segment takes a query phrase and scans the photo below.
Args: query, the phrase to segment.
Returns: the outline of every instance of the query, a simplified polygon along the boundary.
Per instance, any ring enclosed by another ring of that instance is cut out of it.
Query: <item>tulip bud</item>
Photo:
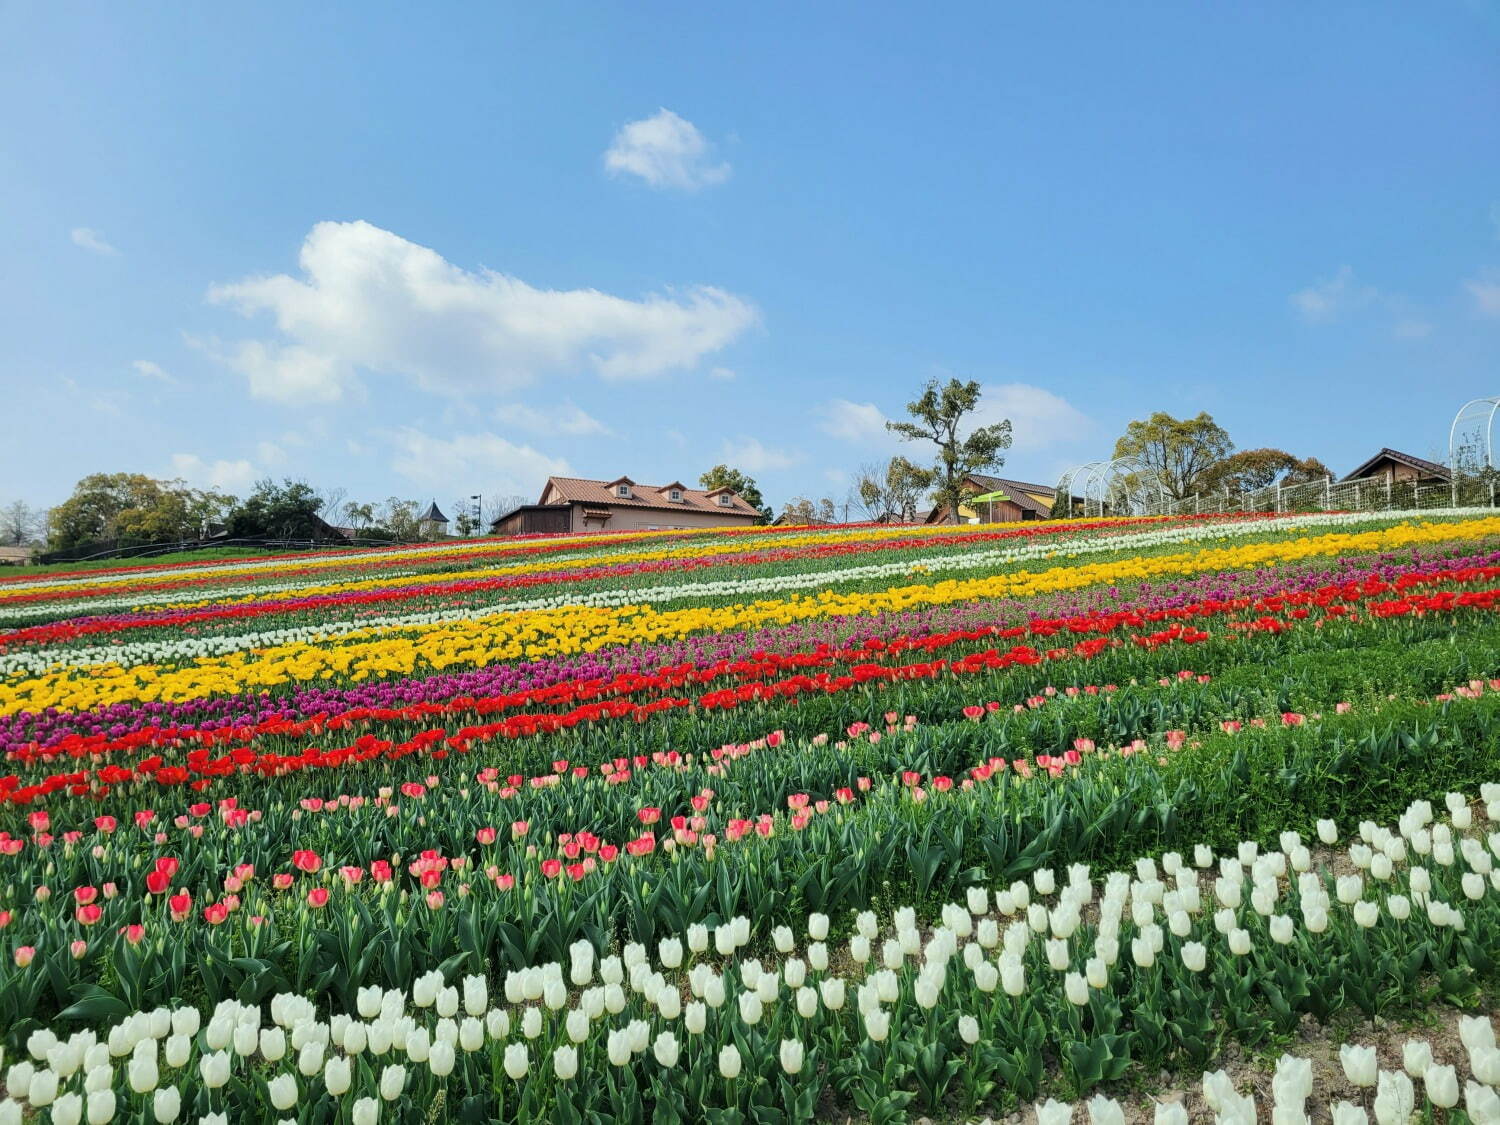
[[[722,1077],[731,1080],[738,1077],[741,1071],[742,1061],[737,1047],[731,1043],[722,1048],[718,1057],[719,1070]]]
[[[168,1125],[178,1117],[181,1107],[181,1097],[180,1092],[175,1086],[167,1086],[156,1089],[152,1097],[152,1110],[155,1121],[161,1125]]]
[[[980,1035],[980,1030],[978,1022],[974,1017],[965,1015],[959,1018],[958,1028],[961,1039],[968,1045],[973,1045],[977,1043]]]
[[[1340,1047],[1340,1060],[1346,1076],[1353,1085],[1363,1088],[1367,1088],[1375,1085],[1377,1076],[1377,1061],[1375,1048],[1347,1044]]]

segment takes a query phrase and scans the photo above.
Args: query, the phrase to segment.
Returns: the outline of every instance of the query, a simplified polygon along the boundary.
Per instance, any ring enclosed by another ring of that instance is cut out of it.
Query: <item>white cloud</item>
[[[138,375],[144,378],[161,382],[173,386],[180,385],[177,379],[154,362],[145,360],[135,360],[131,365]]]
[[[1464,283],[1475,303],[1476,309],[1480,315],[1487,317],[1500,317],[1500,281],[1492,277],[1470,280]]]
[[[209,301],[233,306],[246,316],[268,311],[274,316],[280,338],[244,341],[219,357],[247,378],[254,396],[299,403],[334,402],[356,387],[358,369],[409,378],[425,389],[451,392],[512,390],[547,375],[591,369],[606,379],[645,378],[696,366],[702,358],[725,347],[758,320],[754,306],[729,292],[706,285],[632,300],[590,289],[546,290],[494,271],[471,272],[455,266],[433,251],[365,222],[320,222],[310,231],[300,251],[301,279],[280,273],[211,287]]]
[[[1041,387],[1017,382],[1005,384],[988,384],[984,386],[979,408],[974,415],[975,425],[990,425],[1008,418],[1012,423],[1012,443],[1009,451],[1014,454],[1034,453],[1086,440],[1094,436],[1097,428],[1095,423],[1065,399]]]
[[[536,408],[520,403],[503,405],[496,410],[495,415],[498,420],[514,427],[538,433],[557,433],[575,436],[602,435],[612,432],[602,422],[588,414],[571,401],[558,406],[549,408]]]
[[[258,460],[268,465],[274,466],[283,464],[287,458],[285,449],[273,441],[261,441],[257,443],[256,454]]]
[[[839,440],[864,443],[879,442],[887,444],[899,440],[886,429],[887,416],[873,403],[857,403],[844,399],[833,399],[814,410],[820,416],[819,429]]]
[[[546,476],[569,474],[567,461],[545,455],[529,446],[516,444],[490,433],[455,434],[449,437],[435,437],[413,427],[403,427],[384,437],[391,447],[391,465],[401,476],[437,495],[452,491],[494,493],[539,493]]]
[[[1024,383],[982,384],[979,406],[969,418],[966,431],[1008,420],[1012,423],[1012,453],[1033,453],[1085,440],[1095,435],[1096,424],[1065,399],[1044,388]],[[904,447],[910,449],[922,444],[907,442],[886,428],[887,415],[873,403],[835,399],[817,408],[822,431],[839,440],[873,447],[885,453]]]
[[[725,181],[732,172],[729,163],[713,161],[712,147],[693,124],[670,110],[662,108],[653,116],[628,123],[618,131],[604,157],[605,166],[611,173],[636,175],[655,188],[676,188],[690,191]]]
[[[721,366],[715,366],[709,370],[708,374],[712,378],[727,381],[735,379],[738,374],[732,369]]]
[[[1347,311],[1367,305],[1378,297],[1376,289],[1355,282],[1352,268],[1344,264],[1337,272],[1334,277],[1294,293],[1290,299],[1306,320],[1313,323],[1331,323]]]
[[[726,440],[723,445],[720,460],[735,468],[751,473],[790,468],[801,460],[800,455],[785,450],[766,446],[757,438],[743,436],[734,440]]]
[[[232,493],[240,493],[248,490],[261,475],[254,465],[247,459],[206,461],[194,453],[174,453],[171,459],[172,466],[171,475],[199,488],[211,488]]]
[[[99,232],[87,227],[78,227],[72,229],[70,233],[71,240],[75,245],[104,256],[118,256],[120,251],[106,240]]]

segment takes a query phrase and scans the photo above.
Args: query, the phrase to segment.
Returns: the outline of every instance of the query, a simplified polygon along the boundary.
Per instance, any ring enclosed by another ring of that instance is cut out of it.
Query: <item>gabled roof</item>
[[[1383,460],[1389,460],[1396,463],[1405,465],[1431,476],[1446,480],[1450,478],[1450,470],[1442,464],[1401,452],[1387,447],[1382,449],[1343,478],[1344,481],[1360,479],[1367,475],[1372,468]]]
[[[669,509],[679,511],[684,509],[720,513],[731,513],[758,518],[761,513],[737,494],[730,492],[732,502],[726,506],[717,500],[717,495],[729,490],[719,489],[708,491],[682,488],[683,501],[670,501],[665,490],[674,486],[659,487],[634,483],[633,495],[627,498],[615,495],[612,485],[623,482],[626,478],[611,482],[554,476],[549,478],[542,497],[553,496],[553,503],[586,504],[593,508],[626,507]]]
[[[1050,487],[982,474],[970,474],[967,480],[981,487],[982,492],[1003,491],[1022,511],[1031,511],[1043,516],[1050,515],[1050,509],[1033,498],[1032,493],[1052,494],[1056,490]]]
[[[417,519],[422,522],[431,521],[446,523],[449,522],[447,517],[440,512],[436,505],[434,500],[429,506]]]

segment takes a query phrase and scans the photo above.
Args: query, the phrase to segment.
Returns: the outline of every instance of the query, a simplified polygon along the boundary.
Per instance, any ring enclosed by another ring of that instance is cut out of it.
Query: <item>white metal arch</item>
[[[1455,415],[1451,425],[1448,450],[1448,467],[1457,475],[1464,467],[1477,470],[1494,468],[1493,426],[1496,414],[1500,411],[1500,396],[1473,399],[1464,404]],[[1463,439],[1471,434],[1478,438],[1482,430],[1483,441],[1475,447],[1476,457],[1481,458],[1481,463],[1471,466],[1460,466],[1459,456],[1464,447],[1461,443]]]
[[[1151,469],[1136,457],[1121,457],[1110,460],[1092,461],[1073,467],[1062,474],[1057,485],[1057,494],[1067,496],[1078,496],[1082,502],[1084,516],[1103,515],[1107,510],[1116,513],[1136,510],[1145,504],[1147,495],[1153,487],[1160,493],[1161,487]]]

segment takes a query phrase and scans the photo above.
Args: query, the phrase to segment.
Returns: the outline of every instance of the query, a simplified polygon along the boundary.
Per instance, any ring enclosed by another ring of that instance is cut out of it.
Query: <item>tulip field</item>
[[[501,539],[0,577],[0,1122],[630,1122],[967,1121],[1021,1114],[1028,1123],[1500,1121],[1500,600],[1500,514],[1457,511],[1128,518],[946,527],[793,527]],[[1337,1044],[1338,1071],[1318,1071],[1298,1045],[1319,1034]],[[1224,1059],[1260,1059],[1258,1085]]]

